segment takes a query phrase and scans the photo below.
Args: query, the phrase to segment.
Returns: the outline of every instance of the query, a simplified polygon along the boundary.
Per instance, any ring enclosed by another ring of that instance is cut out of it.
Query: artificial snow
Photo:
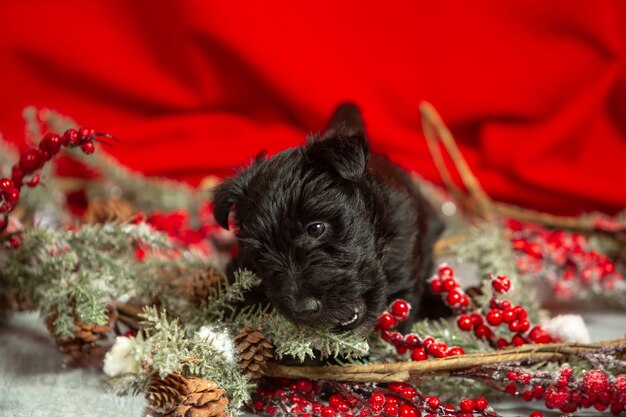
[[[199,329],[198,334],[199,337],[206,342],[223,355],[227,362],[231,363],[235,363],[235,347],[232,339],[226,330],[220,330],[210,325],[205,325]]]
[[[117,337],[113,346],[105,356],[103,370],[107,376],[112,377],[132,373],[137,371],[138,365],[134,357],[130,354],[132,349],[132,341],[129,337],[122,336]]]
[[[591,341],[588,329],[580,315],[572,314],[562,314],[542,322],[541,327],[552,337],[562,342],[577,343],[588,343]]]

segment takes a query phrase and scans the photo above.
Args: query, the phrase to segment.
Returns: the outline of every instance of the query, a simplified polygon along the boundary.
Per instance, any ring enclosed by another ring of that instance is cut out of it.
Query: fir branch
[[[158,373],[162,378],[176,371],[187,376],[195,376],[214,381],[226,390],[229,400],[230,413],[236,413],[243,403],[250,400],[250,391],[253,386],[234,360],[228,358],[205,339],[195,332],[190,333],[187,329],[183,328],[177,319],[169,320],[164,312],[160,312],[154,307],[146,307],[141,315],[144,319],[143,326],[146,336],[139,335],[133,341],[133,347],[131,353],[137,362],[142,364],[142,369],[146,370],[143,376],[137,376],[138,379],[145,379],[153,373]],[[140,386],[139,382],[126,381],[112,381],[118,382],[114,388],[117,392],[124,392],[124,387]]]
[[[269,317],[264,326],[265,335],[271,339],[275,349],[275,354],[278,359],[286,357],[293,357],[303,362],[308,358],[317,359],[340,358],[359,358],[369,353],[369,346],[364,336],[351,333],[336,333],[328,329],[320,329],[297,325],[289,321],[282,315],[276,314]]]

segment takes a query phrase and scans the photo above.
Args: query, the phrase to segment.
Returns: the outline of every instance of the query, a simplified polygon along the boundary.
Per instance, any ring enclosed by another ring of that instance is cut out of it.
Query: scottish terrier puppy
[[[217,187],[214,194],[215,218],[222,227],[229,228],[229,215],[233,212],[239,243],[239,252],[228,267],[229,274],[239,268],[249,269],[261,277],[261,286],[250,294],[248,302],[263,302],[267,300],[286,317],[296,323],[331,326],[336,331],[356,330],[363,331],[371,329],[381,312],[396,298],[406,299],[413,307],[405,328],[418,317],[440,314],[441,301],[427,293],[425,279],[431,274],[433,245],[443,228],[442,223],[407,173],[384,158],[370,155],[359,111],[352,105],[343,105],[338,108],[325,134],[309,137],[305,146],[285,150],[270,158],[260,155],[249,167]]]

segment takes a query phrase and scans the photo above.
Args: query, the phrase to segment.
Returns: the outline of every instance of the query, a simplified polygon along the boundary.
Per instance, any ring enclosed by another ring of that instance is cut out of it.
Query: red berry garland
[[[624,278],[615,265],[609,258],[592,249],[589,239],[585,235],[559,230],[551,230],[537,224],[525,223],[515,220],[508,220],[507,225],[510,232],[512,245],[516,253],[516,264],[520,272],[538,274],[551,285],[556,297],[564,299],[589,296],[592,291],[609,293],[619,288],[624,291]]]
[[[26,180],[26,185],[33,187],[39,184],[40,176],[36,171],[40,169],[60,151],[62,147],[74,148],[80,146],[84,153],[90,154],[95,151],[94,142],[100,137],[104,137],[118,141],[113,136],[103,133],[97,133],[92,129],[82,128],[78,129],[68,129],[62,136],[52,133],[47,133],[42,139],[38,146],[27,149],[22,152],[18,161],[12,168],[11,178],[0,178],[0,213],[4,218],[0,224],[0,232],[8,226],[8,214],[14,210],[20,197],[20,191]]]
[[[458,328],[465,332],[473,331],[477,338],[488,340],[493,347],[504,348],[512,345],[517,346],[528,343],[549,343],[554,340],[539,326],[532,327],[525,309],[521,306],[514,306],[507,300],[499,300],[495,294],[504,294],[511,290],[512,285],[509,278],[501,275],[490,278],[494,292],[494,296],[490,301],[488,310],[481,310],[480,306],[476,306],[474,310],[470,310],[469,296],[460,288],[460,284],[455,280],[453,268],[445,264],[439,267],[439,272],[430,279],[431,288],[436,288],[443,299],[453,310],[458,315],[457,322]],[[510,342],[503,338],[495,338],[495,328],[504,325],[513,333]]]

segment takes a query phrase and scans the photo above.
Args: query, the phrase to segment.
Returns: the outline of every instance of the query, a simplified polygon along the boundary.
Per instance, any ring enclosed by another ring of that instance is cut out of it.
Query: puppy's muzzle
[[[315,317],[320,310],[321,302],[317,299],[313,297],[305,297],[297,302],[294,308],[294,313],[299,319],[304,321],[309,320]]]

